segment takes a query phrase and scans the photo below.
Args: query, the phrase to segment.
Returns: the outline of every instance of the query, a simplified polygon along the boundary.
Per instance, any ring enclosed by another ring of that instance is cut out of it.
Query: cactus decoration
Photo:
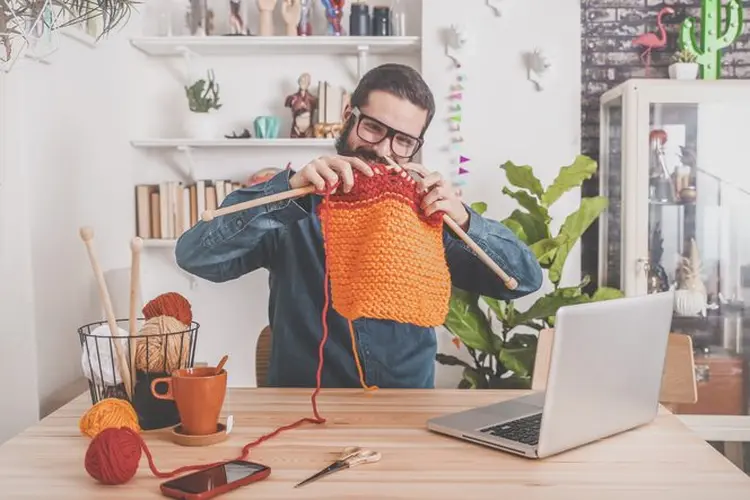
[[[212,109],[218,110],[223,106],[219,102],[219,86],[215,79],[213,72],[209,70],[208,75],[208,80],[202,79],[198,80],[190,86],[186,86],[185,89],[190,111],[198,113],[207,113]]]
[[[702,0],[701,5],[700,38],[700,46],[695,38],[695,30],[696,20],[688,16],[681,25],[679,40],[680,48],[694,54],[700,66],[700,77],[707,80],[715,80],[719,78],[721,65],[721,50],[732,44],[741,34],[743,26],[743,9],[740,0],[729,0],[724,7],[726,14],[725,28],[722,33],[721,18],[721,0]]]

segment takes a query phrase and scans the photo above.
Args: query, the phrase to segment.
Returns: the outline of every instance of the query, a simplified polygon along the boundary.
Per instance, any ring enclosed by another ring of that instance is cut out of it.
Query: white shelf
[[[205,37],[187,36],[177,36],[173,37],[141,37],[131,39],[131,45],[151,56],[183,56],[189,53],[201,55],[298,54],[342,54],[357,55],[364,51],[371,54],[401,54],[418,53],[421,48],[421,38],[416,36],[399,37],[395,36],[307,36],[209,36]]]
[[[143,246],[146,248],[172,248],[176,246],[176,239],[165,239],[147,238],[143,240]]]
[[[215,148],[270,147],[287,148],[291,147],[302,148],[314,148],[333,147],[335,143],[335,139],[293,139],[289,138],[267,139],[254,139],[228,139],[206,140],[182,139],[156,139],[134,140],[130,142],[133,147],[140,148],[178,149],[191,148]]]

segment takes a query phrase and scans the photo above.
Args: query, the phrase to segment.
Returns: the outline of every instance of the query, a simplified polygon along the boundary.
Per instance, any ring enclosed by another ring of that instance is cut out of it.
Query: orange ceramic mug
[[[170,377],[163,377],[155,379],[151,382],[151,392],[155,398],[175,401],[180,418],[183,432],[189,435],[208,435],[217,432],[218,420],[223,404],[226,392],[227,382],[227,374],[226,369],[217,374],[215,367],[197,367],[195,368],[181,369],[174,371]],[[167,383],[167,391],[163,394],[156,392],[156,385],[160,383]]]

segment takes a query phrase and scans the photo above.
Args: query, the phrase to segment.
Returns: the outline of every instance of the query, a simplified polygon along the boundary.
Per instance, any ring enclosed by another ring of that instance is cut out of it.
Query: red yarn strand
[[[327,317],[330,306],[328,256],[324,251],[325,259],[324,264],[325,268],[323,290],[324,288],[324,303],[322,313],[322,337],[318,349],[319,360],[316,375],[316,387],[312,394],[311,398],[313,417],[305,417],[293,423],[282,426],[271,432],[245,445],[240,455],[234,459],[199,465],[191,465],[183,466],[168,472],[162,472],[156,467],[150,450],[140,435],[133,433],[139,441],[141,447],[147,458],[150,470],[157,478],[169,478],[185,472],[201,470],[224,464],[234,460],[243,460],[247,458],[252,448],[274,437],[283,432],[300,426],[305,423],[321,424],[326,422],[325,418],[320,415],[317,405],[317,397],[321,391],[322,372],[324,364],[324,349],[329,334]],[[328,203],[330,195],[337,185],[333,185],[325,194],[324,210],[328,210]],[[324,242],[328,239],[328,227],[321,218]],[[362,378],[361,369],[358,358],[356,361],[363,387],[368,388]],[[356,348],[353,344],[354,353],[356,357]]]

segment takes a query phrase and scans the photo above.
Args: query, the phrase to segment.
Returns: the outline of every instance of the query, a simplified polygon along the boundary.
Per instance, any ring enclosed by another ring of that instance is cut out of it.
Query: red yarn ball
[[[103,430],[92,439],[85,456],[85,468],[89,475],[103,484],[112,485],[124,484],[134,477],[137,471],[142,452],[140,436],[131,429],[126,427],[119,428],[107,428]]]
[[[176,292],[168,292],[160,295],[151,300],[144,306],[142,311],[146,320],[150,319],[157,316],[171,316],[190,328],[192,321],[192,312],[191,305],[185,297]]]

